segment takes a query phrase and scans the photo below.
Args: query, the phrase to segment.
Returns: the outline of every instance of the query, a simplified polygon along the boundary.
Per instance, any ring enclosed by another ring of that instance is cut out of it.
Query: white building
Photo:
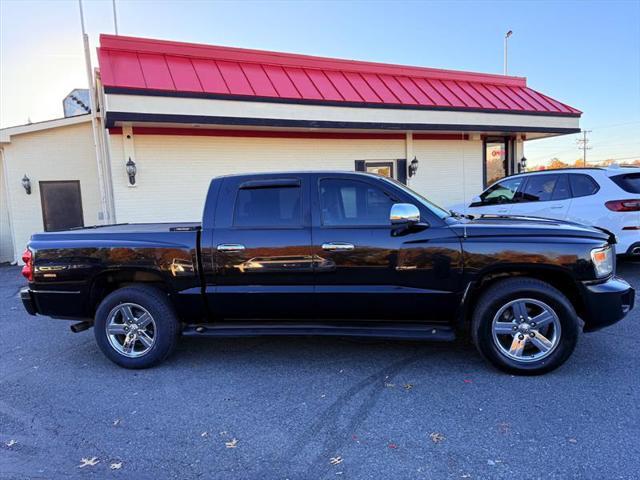
[[[97,113],[0,130],[0,229],[0,261],[17,261],[32,232],[113,222],[193,221],[199,219],[210,178],[234,172],[324,169],[373,171],[393,176],[434,201],[446,206],[477,194],[488,183],[519,170],[524,140],[578,132],[581,112],[527,87],[525,78],[383,64],[126,37],[103,35],[98,52],[99,68],[96,72]],[[418,172],[411,177],[409,165],[414,158],[419,164]],[[135,179],[128,176],[126,164],[135,165]]]

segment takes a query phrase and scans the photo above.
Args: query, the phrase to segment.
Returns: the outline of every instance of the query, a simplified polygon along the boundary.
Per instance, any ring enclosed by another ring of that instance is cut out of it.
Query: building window
[[[373,173],[395,179],[404,184],[406,184],[407,174],[407,164],[406,159],[399,159],[395,160],[355,160],[355,170],[364,172]]]
[[[513,139],[506,137],[487,137],[484,142],[484,159],[483,166],[484,186],[486,187],[492,184],[513,172],[513,162],[514,144]]]

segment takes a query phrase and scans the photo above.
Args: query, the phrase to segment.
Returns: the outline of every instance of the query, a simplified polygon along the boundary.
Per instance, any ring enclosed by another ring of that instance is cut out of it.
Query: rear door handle
[[[354,249],[355,247],[352,243],[338,242],[330,242],[322,244],[322,249],[328,251],[349,251]]]
[[[508,209],[500,209],[499,208],[498,213],[507,213],[508,211]]]
[[[561,205],[555,205],[550,207],[552,209],[561,209],[565,206]]]
[[[223,252],[230,252],[241,251],[245,250],[245,246],[241,244],[220,244],[217,246],[217,250]]]

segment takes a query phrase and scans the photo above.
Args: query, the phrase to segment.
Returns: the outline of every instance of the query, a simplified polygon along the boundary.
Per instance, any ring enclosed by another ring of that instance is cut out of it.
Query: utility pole
[[[585,167],[587,166],[586,161],[586,156],[587,150],[589,150],[593,147],[589,146],[588,147],[589,139],[587,138],[587,134],[593,132],[590,130],[583,130],[582,133],[583,134],[583,138],[582,139],[578,138],[576,141],[578,145],[578,148],[582,150],[583,152],[583,166]]]
[[[116,0],[112,0],[113,17],[114,25],[115,35],[118,35],[118,28],[117,17]]]
[[[504,41],[504,75],[506,76],[508,73],[508,41],[509,37],[513,34],[512,30],[510,30],[505,34]]]

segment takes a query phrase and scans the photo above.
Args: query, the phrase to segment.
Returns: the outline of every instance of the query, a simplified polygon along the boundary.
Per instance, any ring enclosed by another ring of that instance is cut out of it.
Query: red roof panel
[[[208,60],[197,58],[192,59],[192,63],[197,74],[204,93],[221,94],[230,94],[229,90],[219,69],[215,61]]]
[[[410,108],[436,108],[456,110],[510,111],[579,116],[581,112],[527,87],[525,78],[455,71],[308,56],[302,55],[107,35],[102,35],[98,56],[102,82],[105,88],[124,93],[134,93],[129,91],[204,93],[220,96],[227,95],[302,101],[317,103],[323,102],[398,106]]]

